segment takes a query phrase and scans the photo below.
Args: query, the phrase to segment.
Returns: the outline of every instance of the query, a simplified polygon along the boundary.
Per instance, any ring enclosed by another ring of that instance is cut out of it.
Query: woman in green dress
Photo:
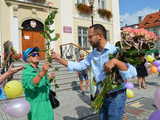
[[[29,63],[25,65],[24,68],[22,75],[22,81],[24,89],[25,97],[27,101],[29,101],[31,109],[28,115],[28,120],[54,120],[54,116],[52,107],[49,99],[49,95],[50,83],[48,79],[47,74],[49,68],[49,64],[47,63],[45,63],[42,67],[42,69],[41,70],[38,66],[40,59],[39,52],[39,48],[35,47],[36,48],[29,48],[23,52],[23,60],[24,60]]]

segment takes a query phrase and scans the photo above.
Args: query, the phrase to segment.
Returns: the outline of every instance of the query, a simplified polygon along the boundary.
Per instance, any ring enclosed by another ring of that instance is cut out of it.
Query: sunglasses
[[[32,53],[28,56],[37,57],[35,56],[40,56],[39,53],[35,52]]]

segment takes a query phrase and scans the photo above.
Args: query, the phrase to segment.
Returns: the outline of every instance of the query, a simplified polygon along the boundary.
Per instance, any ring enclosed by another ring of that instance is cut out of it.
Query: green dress
[[[30,103],[30,107],[31,107],[30,111],[28,115],[28,120],[54,120],[54,116],[53,111],[51,104],[49,100],[49,94],[50,84],[48,79],[47,76],[44,76],[37,85],[33,83],[33,79],[40,71],[40,69],[38,68],[33,68],[30,64],[26,64],[23,71],[22,76],[22,81],[24,89],[25,96],[26,100]]]

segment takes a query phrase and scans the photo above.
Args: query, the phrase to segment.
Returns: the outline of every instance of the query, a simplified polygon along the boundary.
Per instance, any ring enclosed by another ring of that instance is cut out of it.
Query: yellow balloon
[[[133,98],[135,96],[133,91],[129,89],[128,88],[126,92],[127,98]]]
[[[151,55],[147,55],[149,56],[146,56],[146,60],[149,62],[153,62],[155,60]]]
[[[8,84],[7,82],[4,88],[5,93],[8,98],[15,98],[21,96],[23,93],[23,88],[21,82],[20,82],[16,80],[11,80],[13,81],[9,81]]]

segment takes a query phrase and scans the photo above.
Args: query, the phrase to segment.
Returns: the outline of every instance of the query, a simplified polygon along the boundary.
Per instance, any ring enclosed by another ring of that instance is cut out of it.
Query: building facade
[[[145,16],[143,20],[139,23],[139,28],[143,28],[155,33],[157,36],[160,36],[160,9],[158,12],[152,13]]]
[[[60,12],[61,19],[60,17],[61,23],[61,30],[63,30],[61,34],[62,42],[63,43],[67,43],[71,41],[72,41],[77,44],[81,47],[85,49],[89,49],[89,44],[87,41],[87,28],[92,25],[92,15],[93,17],[93,23],[96,24],[98,23],[104,25],[106,28],[108,32],[107,37],[107,39],[114,43],[115,41],[120,40],[120,33],[119,14],[119,2],[116,0],[94,0],[93,9],[93,13],[89,14],[91,13],[86,12],[86,13],[78,8],[78,5],[84,5],[89,6],[90,4],[90,0],[71,0],[64,4],[64,0],[59,0],[60,4],[60,8],[59,6],[61,13]],[[102,9],[110,11],[112,15],[113,16],[109,19],[106,18],[101,16],[98,12],[99,9]],[[68,31],[66,30],[67,28],[68,30]]]
[[[90,6],[87,8],[91,9],[90,4],[90,0],[33,0],[0,0],[0,38],[1,46],[0,50],[2,54],[3,47],[3,43],[8,40],[12,41],[14,48],[19,52],[21,52],[27,48],[37,46],[44,50],[45,46],[45,40],[40,33],[43,29],[43,24],[45,19],[48,15],[51,10],[57,10],[58,12],[56,16],[55,23],[52,27],[56,28],[55,29],[55,33],[61,34],[59,40],[53,43],[53,48],[58,51],[59,45],[69,43],[74,43],[85,49],[90,49],[89,43],[87,41],[87,29],[91,24],[92,19],[94,24],[98,23],[104,25],[107,30],[107,38],[110,42],[114,43],[120,39],[120,34],[119,11],[119,0],[95,0],[91,11],[82,11],[85,9],[79,9],[78,5],[82,5],[83,7]],[[99,14],[100,8],[102,13],[105,11],[105,14]]]

